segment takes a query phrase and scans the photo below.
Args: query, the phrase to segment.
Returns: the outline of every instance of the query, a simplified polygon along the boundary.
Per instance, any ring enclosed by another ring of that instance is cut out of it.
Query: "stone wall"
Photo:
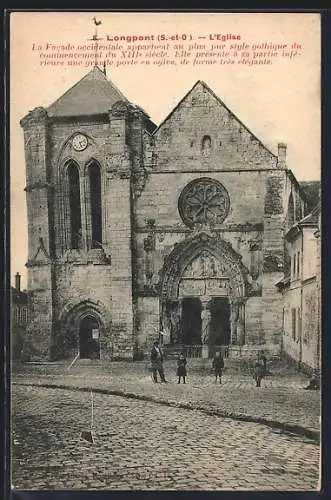
[[[198,82],[179,104],[158,129],[154,135],[156,160],[156,167],[163,170],[177,171],[190,170],[196,172],[219,169],[232,171],[275,167],[278,159],[261,144],[259,140],[253,135],[215,95],[204,83]],[[211,147],[206,143],[203,151],[203,140],[206,136],[210,137]]]
[[[53,304],[52,267],[48,264],[43,265],[38,265],[28,268],[28,298],[29,320],[26,331],[26,338],[32,349],[32,354],[34,360],[49,358],[51,354],[51,347],[53,331]]]
[[[296,287],[291,289],[286,292],[286,296],[284,302],[284,327],[283,346],[283,350],[293,359],[299,362],[301,354],[300,338],[298,335],[298,318],[297,312],[300,308],[301,311],[301,291],[300,287]],[[296,332],[294,337],[293,327],[292,312],[294,309],[296,312]]]
[[[180,171],[181,165],[180,158],[178,161],[177,172],[168,173],[164,172],[157,173],[151,172],[148,176],[145,189],[136,203],[136,222],[139,227],[144,227],[146,218],[154,218],[157,226],[166,228],[175,227],[184,231],[188,229],[181,219],[178,210],[178,200],[181,192],[189,182],[200,177],[207,177],[219,181],[228,191],[230,199],[230,211],[222,227],[234,224],[255,224],[263,222],[264,209],[265,185],[267,172],[263,171],[253,172],[234,172],[210,171],[205,175],[198,171],[189,173]]]
[[[198,82],[152,136],[144,127],[145,113],[124,102],[115,103],[108,114],[77,118],[63,117],[50,120],[45,110],[39,108],[22,120],[25,135],[29,245],[29,285],[31,316],[29,331],[43,356],[51,344],[60,345],[59,337],[64,339],[68,316],[75,321],[76,334],[81,313],[92,310],[102,324],[101,348],[104,356],[131,357],[136,346],[149,344],[159,328],[159,285],[164,262],[175,246],[199,230],[187,227],[181,219],[178,208],[178,197],[189,182],[203,176],[222,183],[230,198],[230,210],[222,223],[214,223],[207,228],[211,235],[236,254],[256,289],[255,296],[245,297],[245,342],[249,345],[280,345],[282,310],[280,297],[275,286],[280,279],[284,268],[284,221],[290,187],[295,184],[286,171],[284,146],[278,158],[265,147],[228,109],[203,82]],[[66,165],[70,158],[78,165],[80,181],[82,232],[81,248],[71,250]],[[102,220],[102,249],[95,250],[91,244],[91,212],[87,170],[90,159],[98,162],[101,172]],[[88,140],[87,148],[79,152],[72,147],[72,136],[77,132],[85,134]],[[300,201],[296,190],[293,195],[297,207]]]
[[[43,353],[47,351],[46,344],[56,344],[63,335],[65,318],[61,316],[63,308],[81,303],[102,304],[103,336],[100,340],[105,354],[110,350],[115,357],[132,357],[135,340],[133,333],[131,226],[131,164],[128,146],[131,122],[128,127],[127,111],[126,107],[116,110],[107,116],[76,119],[65,118],[54,120],[48,119],[45,110],[38,110],[38,122],[30,117],[23,120],[26,138],[27,174],[28,181],[27,193],[29,228],[29,259],[31,317],[30,328],[34,338],[44,338]],[[82,231],[81,247],[77,250],[70,249],[68,191],[65,165],[70,158],[78,165],[80,179]],[[102,218],[102,249],[95,251],[91,246],[90,213],[87,168],[89,160],[97,161],[101,170]],[[88,147],[79,153],[72,148],[72,137],[77,131],[88,136]],[[41,286],[41,276],[49,281]],[[39,251],[38,262],[33,261]],[[40,236],[43,240],[40,246]]]
[[[318,309],[318,292],[315,279],[304,286],[302,292],[302,299],[303,303],[302,318],[302,363],[314,369],[319,367],[318,358],[318,344],[319,340],[318,331],[319,326]]]
[[[138,297],[138,302],[137,302],[139,322],[137,326],[137,339],[138,343],[144,350],[148,350],[152,345],[154,341],[159,339],[159,329],[160,325],[159,308],[159,297]]]
[[[285,316],[283,339],[283,349],[286,355],[290,357],[300,366],[304,369],[311,371],[320,367],[320,302],[318,274],[319,268],[320,251],[316,237],[316,227],[303,226],[294,238],[290,245],[292,259],[291,272],[291,281],[288,288],[284,292],[284,318]],[[296,332],[294,337],[293,333],[293,325],[292,316],[294,309],[296,312]],[[297,262],[300,251],[300,265],[298,269]],[[296,259],[295,270],[294,267],[294,255]]]
[[[178,208],[178,199],[185,186],[194,179],[206,177],[219,181],[226,189],[230,198],[230,210],[224,222],[211,228],[213,234],[231,244],[234,250],[241,256],[243,265],[251,272],[258,265],[262,297],[252,297],[247,300],[245,308],[245,342],[251,345],[261,343],[280,347],[282,316],[281,296],[277,291],[275,284],[282,277],[283,263],[284,198],[286,173],[284,164],[278,165],[278,160],[226,107],[201,81],[192,90],[180,103],[154,134],[152,141],[145,135],[145,163],[148,173],[145,189],[135,203],[135,263],[139,290],[146,288],[153,292],[153,286],[149,286],[144,268],[152,269],[151,285],[157,284],[165,259],[173,249],[175,244],[189,238],[192,232],[182,221]],[[145,221],[154,220],[154,250],[146,254],[144,243],[151,233]],[[147,316],[137,308],[147,329],[151,329],[157,311],[150,311],[150,326],[146,322]],[[262,277],[263,267],[266,274]],[[141,298],[142,303],[148,298]],[[268,261],[264,267],[263,260]]]

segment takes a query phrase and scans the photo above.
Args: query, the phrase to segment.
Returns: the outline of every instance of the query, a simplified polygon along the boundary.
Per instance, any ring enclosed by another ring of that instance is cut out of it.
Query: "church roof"
[[[48,116],[53,117],[92,115],[107,113],[111,107],[116,101],[121,100],[128,102],[126,98],[114,84],[108,80],[105,74],[99,67],[96,66],[79,81],[52,104],[47,108]]]

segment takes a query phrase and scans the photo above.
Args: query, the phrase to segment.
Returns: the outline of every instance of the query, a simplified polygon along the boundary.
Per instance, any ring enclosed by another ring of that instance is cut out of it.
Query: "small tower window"
[[[212,148],[212,145],[211,138],[209,135],[205,135],[202,140],[201,148],[202,152],[202,154],[207,155],[209,154]]]

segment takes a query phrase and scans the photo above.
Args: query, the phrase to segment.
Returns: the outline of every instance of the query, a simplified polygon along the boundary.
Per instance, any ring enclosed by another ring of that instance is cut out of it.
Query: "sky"
[[[157,125],[163,120],[194,84],[198,80],[203,80],[256,136],[273,152],[277,155],[277,142],[287,143],[287,164],[299,180],[320,180],[320,125],[321,117],[320,88],[320,19],[318,14],[298,14],[166,13],[52,12],[17,12],[11,14],[10,31],[10,161],[11,183],[11,272],[12,282],[17,271],[22,274],[22,288],[26,287],[27,233],[25,186],[25,168],[23,132],[19,124],[20,119],[37,106],[48,106],[85,75],[92,68],[78,67],[60,68],[40,65],[40,55],[33,45],[58,44],[86,44],[94,32],[93,16],[102,21],[98,33],[98,37],[115,36],[188,34],[194,37],[221,34],[239,34],[242,41],[252,44],[277,43],[299,43],[302,47],[299,58],[278,58],[270,65],[251,66],[242,64],[228,65],[144,66],[142,70],[132,66],[107,68],[107,75],[129,100],[141,106]]]

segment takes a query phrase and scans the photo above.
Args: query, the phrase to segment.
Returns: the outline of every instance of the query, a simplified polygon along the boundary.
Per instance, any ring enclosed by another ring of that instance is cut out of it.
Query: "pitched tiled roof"
[[[297,236],[299,234],[303,227],[308,227],[315,226],[317,230],[319,223],[319,218],[321,210],[321,206],[319,202],[312,211],[307,215],[299,221],[294,224],[288,231],[285,236],[286,238],[290,240]]]
[[[307,198],[307,212],[311,212],[313,209],[318,203],[320,201],[321,195],[320,190],[321,192],[321,182],[319,181],[300,181],[299,184],[305,194]]]
[[[11,290],[12,300],[13,304],[18,305],[26,305],[27,303],[27,293],[24,291],[18,291],[16,288],[12,287],[11,286]]]
[[[111,107],[116,101],[121,100],[128,102],[126,98],[114,84],[108,80],[102,70],[95,66],[92,70],[51,105],[47,108],[48,116],[53,117],[76,116],[100,114],[107,113]]]
[[[318,205],[306,216],[298,222],[298,225],[317,225],[319,220],[319,216],[321,209],[320,203],[318,203]]]

